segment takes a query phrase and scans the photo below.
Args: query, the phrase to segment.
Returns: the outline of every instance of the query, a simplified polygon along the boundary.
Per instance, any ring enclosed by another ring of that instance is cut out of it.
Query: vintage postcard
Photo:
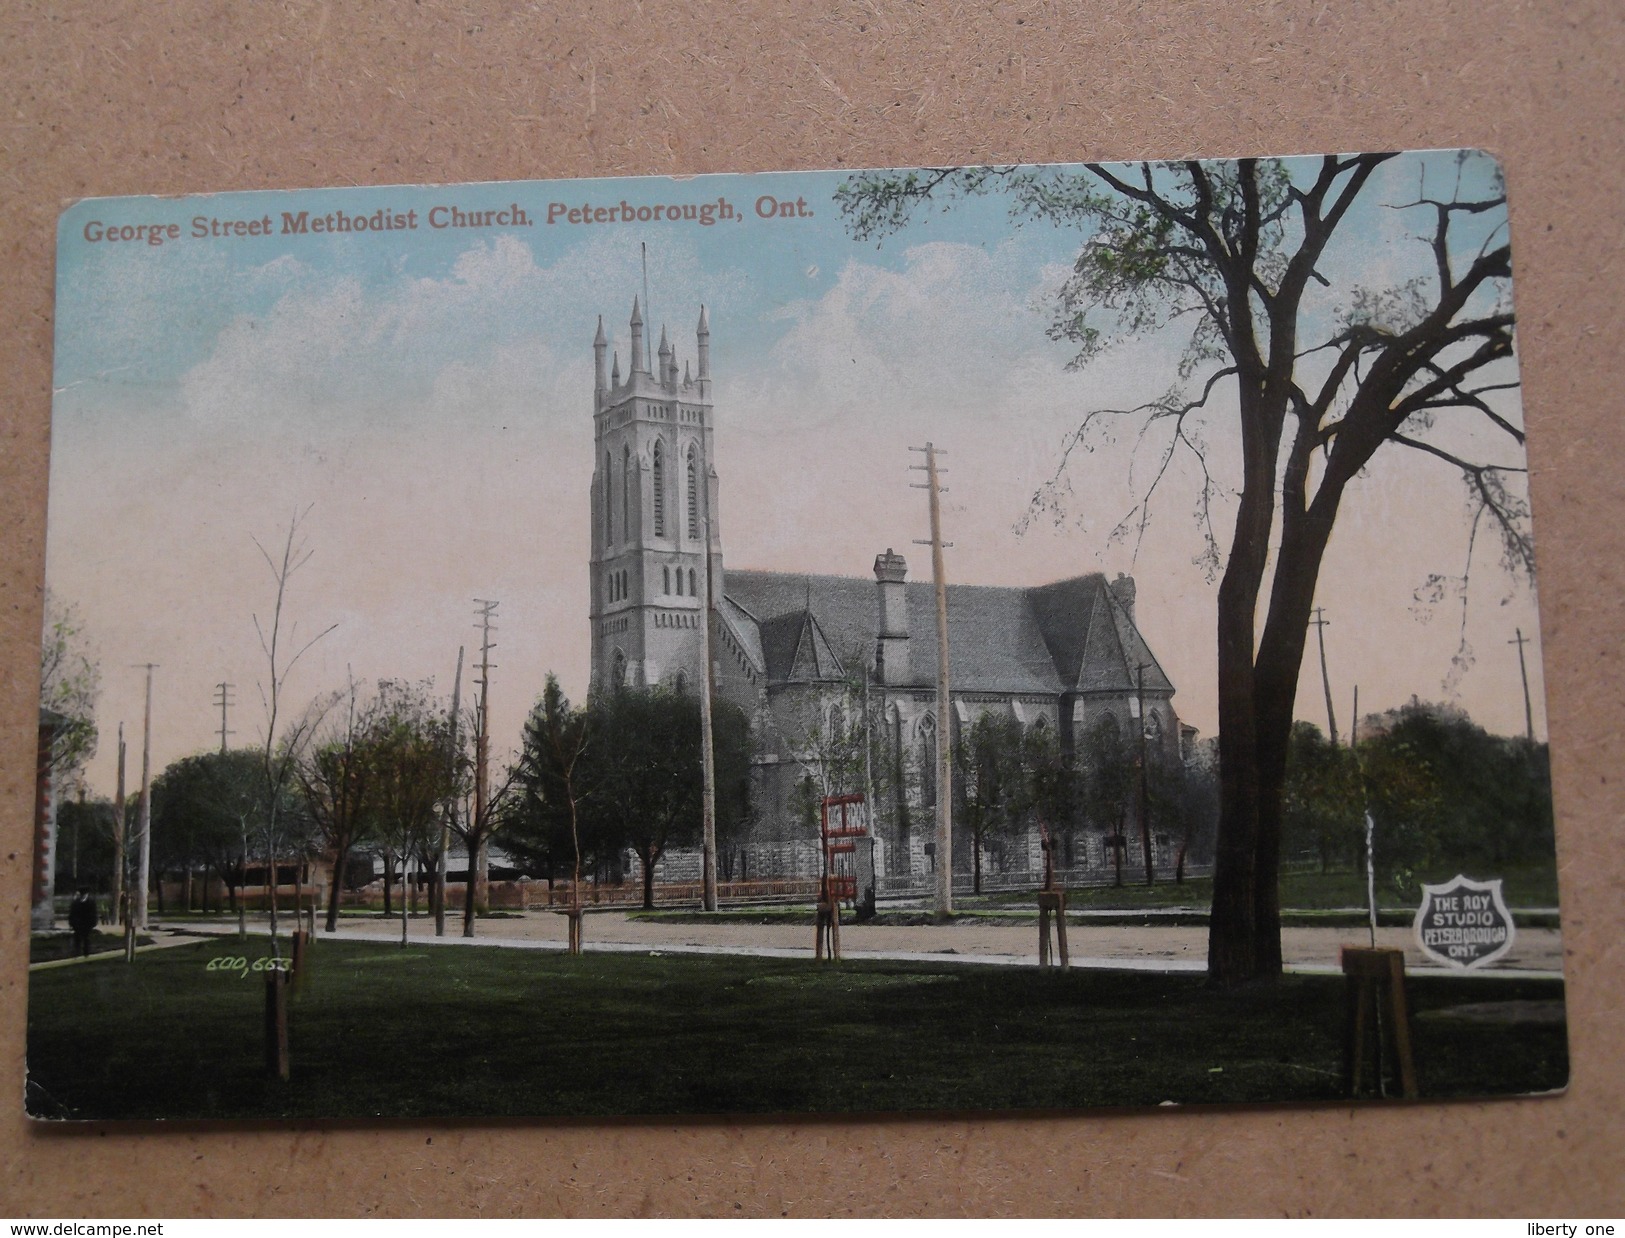
[[[1559,1091],[1568,1076],[1560,920],[1506,199],[1500,167],[1478,151],[1224,161],[945,168],[341,189],[80,200],[61,214],[27,1079],[29,1113],[64,1120],[933,1111],[1487,1097]]]

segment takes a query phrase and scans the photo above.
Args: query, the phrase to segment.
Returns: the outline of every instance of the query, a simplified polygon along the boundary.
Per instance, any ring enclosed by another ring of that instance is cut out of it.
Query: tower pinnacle
[[[605,368],[607,341],[602,316],[599,314],[596,332],[593,343],[595,359],[595,378],[597,391],[601,399],[606,386],[606,373]]]

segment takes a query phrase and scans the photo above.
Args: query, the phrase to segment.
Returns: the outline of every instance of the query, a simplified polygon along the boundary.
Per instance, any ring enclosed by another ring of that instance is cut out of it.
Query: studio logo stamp
[[[1513,920],[1502,896],[1502,880],[1478,881],[1460,874],[1445,884],[1423,886],[1423,899],[1415,920],[1416,939],[1423,954],[1459,971],[1486,966],[1509,952],[1516,936]]]

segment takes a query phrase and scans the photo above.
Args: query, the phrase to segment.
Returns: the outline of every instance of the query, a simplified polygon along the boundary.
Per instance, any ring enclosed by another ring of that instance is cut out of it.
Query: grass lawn
[[[1342,980],[1300,976],[1230,994],[1208,990],[1200,977],[901,962],[814,962],[729,956],[590,954],[575,958],[542,951],[322,941],[290,1000],[291,1082],[268,1081],[262,1071],[263,984],[259,974],[207,969],[213,957],[264,953],[266,942],[208,942],[32,974],[29,1001],[29,1108],[37,1117],[152,1118],[558,1115],[997,1109],[1328,1100],[1338,1097]],[[1418,1068],[1426,1097],[1483,1096],[1562,1088],[1568,1071],[1560,982],[1441,978],[1410,981]],[[1508,1014],[1543,1010],[1547,1022],[1510,1022]],[[1479,1006],[1477,1017],[1449,1018],[1448,1009]]]

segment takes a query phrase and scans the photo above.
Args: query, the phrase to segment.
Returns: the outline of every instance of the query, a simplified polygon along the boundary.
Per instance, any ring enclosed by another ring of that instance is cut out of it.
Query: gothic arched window
[[[663,594],[671,594],[671,574],[669,566],[663,566]]]
[[[700,535],[699,525],[698,482],[697,457],[694,450],[691,446],[687,459],[687,507],[688,535],[691,540],[697,540]]]
[[[937,724],[934,716],[928,714],[919,721],[917,733],[920,774],[920,800],[923,808],[935,808],[937,797]]]
[[[688,587],[690,596],[697,596],[696,577],[694,569],[690,568],[688,571]]]
[[[688,685],[686,673],[679,671],[675,678],[674,686],[677,694],[682,695],[686,693]]]
[[[627,673],[627,662],[624,654],[620,649],[616,649],[613,656],[611,676],[611,682],[613,687],[618,690],[626,687]]]
[[[652,477],[653,532],[657,536],[665,536],[665,509],[663,447],[658,439],[653,446]]]
[[[602,498],[604,518],[604,532],[606,544],[613,544],[614,538],[612,493],[613,487],[611,455],[606,450],[602,480]]]
[[[632,469],[630,449],[629,445],[623,448],[623,458],[622,519],[623,533],[627,536],[628,540],[632,540],[631,502],[632,486]]]

